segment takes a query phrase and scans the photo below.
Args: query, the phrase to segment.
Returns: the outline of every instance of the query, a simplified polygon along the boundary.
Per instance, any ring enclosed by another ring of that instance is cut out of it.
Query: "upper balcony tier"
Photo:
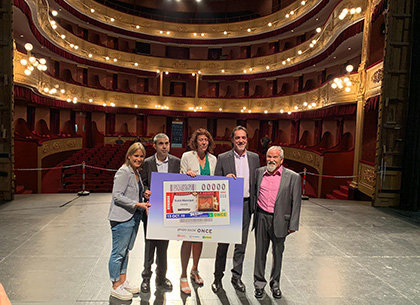
[[[239,75],[243,78],[244,73],[253,77],[271,77],[286,72],[290,73],[305,66],[316,64],[320,56],[324,59],[330,55],[345,40],[362,31],[363,11],[348,10],[342,2],[335,8],[323,27],[318,29],[316,34],[308,40],[286,51],[260,57],[237,60],[176,60],[168,58],[159,58],[135,54],[102,47],[82,39],[59,26],[51,18],[48,8],[42,0],[28,0],[29,7],[21,0],[15,0],[18,6],[33,22],[30,27],[36,38],[41,44],[61,56],[65,57],[82,64],[95,66],[100,63],[108,66],[112,69],[129,69],[143,71],[147,74],[158,70],[184,74],[199,73],[207,76],[228,75]],[[353,0],[359,3],[363,4],[361,0]],[[342,15],[347,9],[347,15]]]
[[[81,1],[75,0],[66,1],[62,0],[55,0],[51,5],[51,10],[63,8],[73,16],[91,25],[100,27],[107,31],[127,35],[141,39],[166,43],[206,45],[211,44],[225,44],[268,39],[293,30],[305,23],[311,24],[313,28],[322,24],[333,9],[341,1],[337,0],[315,0],[295,1],[288,6],[270,15],[255,19],[246,21],[221,24],[187,24],[160,21],[143,18],[119,12],[92,0],[85,0]],[[347,9],[363,9],[365,3],[361,0],[352,0],[351,4],[346,2]],[[66,13],[61,11],[60,15]],[[47,6],[44,2],[43,6]]]

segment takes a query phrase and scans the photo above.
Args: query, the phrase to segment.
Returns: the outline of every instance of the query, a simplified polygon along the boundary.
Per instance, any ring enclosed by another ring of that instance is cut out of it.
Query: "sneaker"
[[[131,284],[130,284],[128,280],[126,280],[121,286],[126,290],[131,293],[134,294],[138,294],[140,291],[139,286],[135,286]]]
[[[125,289],[124,289],[122,284],[115,289],[111,288],[111,293],[110,291],[111,296],[112,296],[120,300],[132,300],[133,296],[133,294]]]

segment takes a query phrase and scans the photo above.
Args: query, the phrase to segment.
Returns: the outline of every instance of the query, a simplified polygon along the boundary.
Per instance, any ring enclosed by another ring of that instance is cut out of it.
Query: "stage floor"
[[[213,278],[216,244],[205,243],[199,269],[205,283],[201,288],[195,287],[191,297],[182,296],[179,289],[180,266],[179,251],[181,242],[171,241],[169,245],[168,277],[174,285],[173,291],[165,293],[155,289],[152,276],[152,292],[147,295],[136,295],[131,304],[246,304],[311,304],[358,304],[390,304],[395,305],[420,304],[420,225],[392,209],[374,208],[365,202],[313,199],[303,202],[300,231],[289,236],[286,241],[281,282],[283,297],[280,301],[273,299],[267,286],[263,300],[256,300],[253,294],[254,236],[252,232],[249,236],[243,280],[247,288],[246,293],[236,293],[230,283],[232,250],[230,248],[226,274],[223,281],[224,291],[216,295],[210,288]],[[73,194],[42,194],[36,195],[17,195],[12,203],[0,204],[0,279],[13,305],[26,304],[79,304],[129,304],[109,297],[110,284],[107,266],[111,248],[111,235],[107,216],[111,198],[111,194],[94,194],[84,197],[78,197]],[[140,229],[129,263],[128,277],[133,283],[140,284],[143,259],[143,229]],[[267,277],[270,271],[271,251],[268,256]]]

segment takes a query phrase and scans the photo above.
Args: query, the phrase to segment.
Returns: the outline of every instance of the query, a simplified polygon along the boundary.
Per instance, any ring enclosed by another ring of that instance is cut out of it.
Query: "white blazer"
[[[196,151],[190,151],[183,153],[183,154],[181,158],[180,171],[181,174],[186,174],[188,170],[189,171],[192,171],[198,175],[200,175],[200,166],[198,158],[197,153]],[[209,162],[210,171],[210,175],[214,175],[217,159],[213,154],[207,153],[207,155]]]

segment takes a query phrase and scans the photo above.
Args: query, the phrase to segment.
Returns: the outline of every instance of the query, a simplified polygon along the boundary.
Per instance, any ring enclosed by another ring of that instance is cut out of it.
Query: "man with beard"
[[[280,278],[285,239],[287,235],[297,231],[299,227],[299,220],[301,205],[301,180],[299,175],[293,171],[283,167],[284,153],[280,146],[273,146],[268,149],[266,156],[267,166],[259,168],[256,172],[257,200],[256,212],[254,225],[255,231],[255,249],[254,278],[255,296],[258,300],[264,296],[264,288],[267,282],[265,278],[265,270],[267,253],[271,240],[273,259],[269,284],[274,298],[280,299],[282,295],[280,288]]]
[[[158,133],[153,139],[153,146],[157,153],[147,158],[144,162],[143,166],[140,172],[145,189],[150,189],[152,172],[167,173],[179,173],[180,167],[180,159],[174,156],[169,154],[170,144],[168,136],[163,133]],[[143,293],[148,293],[150,290],[150,279],[152,274],[151,267],[153,263],[155,250],[156,250],[156,286],[159,286],[167,290],[172,290],[172,284],[169,279],[166,278],[167,264],[167,250],[169,241],[165,240],[150,240],[145,238],[144,269],[142,273],[143,280],[140,287]],[[143,215],[145,237],[146,237],[147,217]]]
[[[236,244],[234,251],[231,283],[235,289],[241,292],[245,292],[245,286],[241,279],[243,267],[243,263],[247,241],[250,221],[252,213],[254,212],[253,207],[255,207],[255,171],[260,165],[259,156],[255,153],[249,152],[246,148],[248,137],[248,132],[246,128],[242,126],[238,126],[233,129],[231,136],[231,140],[233,144],[233,149],[218,156],[215,172],[216,176],[239,177],[244,178],[243,209],[242,232],[242,240],[241,244]],[[214,280],[212,287],[213,292],[217,293],[222,287],[221,281],[225,270],[227,253],[229,244],[223,243],[219,243],[217,248],[215,265]]]

